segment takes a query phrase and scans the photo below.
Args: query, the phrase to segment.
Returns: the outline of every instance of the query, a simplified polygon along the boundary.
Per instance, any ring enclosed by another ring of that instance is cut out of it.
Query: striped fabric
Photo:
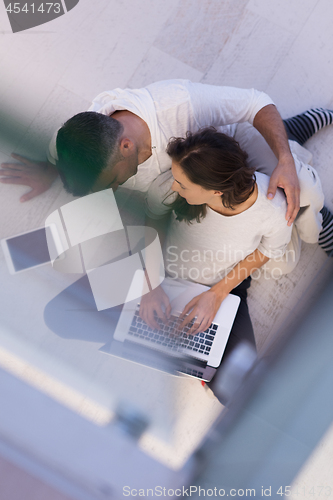
[[[322,231],[320,232],[318,241],[319,245],[329,256],[333,256],[333,216],[329,210],[324,206],[321,212],[323,216]]]
[[[333,124],[333,111],[331,110],[320,108],[313,108],[299,115],[283,120],[287,133],[289,139],[297,141],[302,146],[307,140],[324,127]],[[323,217],[322,228],[318,241],[319,245],[329,256],[333,256],[333,216],[325,205],[321,211]]]
[[[283,121],[287,132],[288,138],[297,142],[302,145],[313,135],[325,126],[332,124],[333,120],[333,111],[321,108],[313,108],[299,115],[295,116]]]

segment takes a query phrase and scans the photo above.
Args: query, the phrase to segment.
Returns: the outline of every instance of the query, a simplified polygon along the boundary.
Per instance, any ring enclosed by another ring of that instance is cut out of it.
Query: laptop
[[[140,318],[139,311],[140,303],[138,299],[126,302],[123,307],[112,340],[100,349],[104,353],[111,354],[170,373],[184,373],[207,382],[211,380],[220,364],[239,305],[240,297],[230,294],[222,303],[210,327],[204,332],[200,332],[194,336],[188,333],[191,324],[187,325],[183,331],[179,331],[179,316],[188,302],[198,295],[209,289],[209,287],[184,280],[165,278],[161,285],[168,297],[172,308],[170,318],[165,324],[158,318],[159,329],[152,329]],[[138,286],[140,275],[133,279],[134,286]],[[129,297],[135,295],[132,288],[129,293]]]

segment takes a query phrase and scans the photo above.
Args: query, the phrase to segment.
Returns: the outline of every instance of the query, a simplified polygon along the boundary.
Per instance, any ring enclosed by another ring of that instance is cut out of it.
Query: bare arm
[[[1,164],[0,175],[0,182],[7,184],[16,184],[29,186],[31,190],[20,198],[21,203],[29,200],[48,190],[58,175],[56,167],[49,162],[35,161],[30,160],[20,155],[13,153],[11,156],[19,162],[13,163],[7,162]]]
[[[155,315],[164,321],[166,321],[171,311],[170,303],[168,298],[161,286],[158,286],[149,293],[142,296],[140,304],[140,309],[139,313],[142,319],[152,328],[159,328],[155,318]],[[145,225],[154,229],[158,232],[159,237],[162,249],[165,239],[168,225],[170,217],[170,213],[160,219],[154,219],[146,217]],[[156,262],[156,269],[154,269],[154,256],[146,254],[146,258],[149,263],[149,273],[151,278],[153,274],[159,275],[159,262]]]
[[[211,288],[221,300],[221,303],[227,295],[239,284],[256,270],[263,266],[270,259],[257,249],[241,261],[229,272],[227,276]]]
[[[188,314],[180,326],[180,330],[194,318],[196,318],[191,330],[187,333],[195,334],[206,330],[212,322],[222,302],[232,290],[252,273],[266,263],[269,259],[257,249],[234,267],[223,279],[213,286],[207,291],[195,297],[187,304],[182,313],[182,317]]]
[[[274,105],[270,104],[261,109],[255,116],[253,124],[257,130],[261,133],[271,148],[278,159],[278,164],[272,174],[268,190],[267,197],[271,199],[274,198],[277,187],[283,188],[287,198],[288,208],[286,216],[289,227],[293,222],[300,208],[300,188],[293,158],[290,151],[287,135],[280,115]]]

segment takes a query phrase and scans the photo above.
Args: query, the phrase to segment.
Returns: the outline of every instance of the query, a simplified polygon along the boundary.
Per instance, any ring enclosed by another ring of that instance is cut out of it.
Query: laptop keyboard
[[[159,329],[152,329],[143,321],[139,315],[138,309],[135,313],[128,333],[132,336],[134,341],[136,336],[136,338],[147,340],[154,344],[169,348],[175,351],[181,351],[186,350],[199,353],[208,356],[211,350],[218,326],[217,324],[211,324],[209,328],[203,332],[193,335],[187,333],[193,325],[191,321],[181,332],[177,332],[178,326],[181,322],[178,316],[171,316],[169,320],[165,323],[159,318],[154,317],[159,325]]]
[[[179,368],[179,371],[185,374],[190,375],[197,378],[202,379],[204,378],[204,373],[201,371],[188,367],[184,367],[186,368]]]

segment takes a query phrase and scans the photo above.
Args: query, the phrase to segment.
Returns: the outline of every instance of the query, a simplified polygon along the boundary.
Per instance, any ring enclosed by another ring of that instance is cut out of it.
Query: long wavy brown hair
[[[224,206],[233,209],[238,205],[246,201],[254,191],[256,180],[254,169],[249,167],[247,163],[247,153],[242,150],[237,142],[231,137],[217,131],[213,128],[208,128],[195,133],[188,132],[185,138],[172,138],[167,147],[167,152],[174,162],[178,164],[190,181],[208,190],[222,191],[221,199]],[[206,205],[189,205],[185,199],[178,195],[175,201],[170,204],[176,215],[178,220],[185,220],[190,223],[194,218],[198,223],[207,213]]]

